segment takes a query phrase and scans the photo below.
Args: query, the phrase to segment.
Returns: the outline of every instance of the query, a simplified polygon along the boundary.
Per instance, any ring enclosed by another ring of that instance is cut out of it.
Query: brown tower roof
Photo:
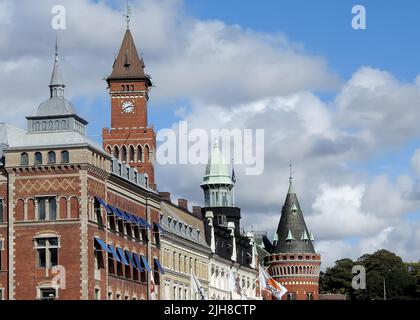
[[[118,54],[113,66],[113,69],[111,74],[107,80],[123,80],[127,79],[138,80],[146,80],[149,86],[152,86],[149,76],[144,73],[144,68],[145,66],[142,58],[140,58],[130,31],[130,29],[127,29]]]

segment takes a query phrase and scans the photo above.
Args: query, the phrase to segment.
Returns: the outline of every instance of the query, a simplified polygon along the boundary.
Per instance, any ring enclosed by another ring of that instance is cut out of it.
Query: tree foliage
[[[334,266],[327,269],[325,273],[321,273],[320,280],[320,293],[337,293],[346,294],[350,299],[365,300],[373,300],[384,299],[385,294],[387,299],[414,299],[419,298],[419,278],[420,268],[419,264],[413,264],[411,267],[402,261],[402,259],[393,253],[386,250],[380,250],[372,254],[366,254],[354,261],[350,259],[343,259],[336,261]],[[366,289],[360,289],[356,290],[352,288],[352,280],[354,276],[351,269],[356,265],[360,265],[364,267],[366,271]]]

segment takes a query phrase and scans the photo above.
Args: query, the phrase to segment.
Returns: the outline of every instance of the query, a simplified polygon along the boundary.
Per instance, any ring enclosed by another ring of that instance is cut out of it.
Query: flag
[[[150,299],[153,300],[157,300],[156,292],[155,291],[156,287],[155,285],[153,272],[151,272],[151,278],[150,276],[151,280],[150,293]]]
[[[229,281],[228,286],[229,284],[229,290],[232,292],[234,292],[240,295],[242,300],[242,289],[240,283],[240,279],[239,277],[235,277],[233,271],[231,270],[229,270]]]
[[[200,296],[200,300],[207,300],[207,298],[203,288],[200,282],[194,274],[192,270],[191,271],[191,288],[193,293],[198,293]]]
[[[272,278],[267,272],[264,268],[264,267],[260,265],[259,270],[260,288],[263,289],[270,291],[270,292],[273,296],[279,300],[281,300],[283,295],[288,291],[286,288]]]
[[[234,184],[236,183],[236,178],[234,169],[232,166],[232,175],[231,179]]]

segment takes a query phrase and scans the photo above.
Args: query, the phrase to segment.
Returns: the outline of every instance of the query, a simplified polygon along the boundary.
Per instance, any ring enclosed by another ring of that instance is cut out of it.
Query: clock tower
[[[156,135],[152,127],[148,126],[148,120],[147,113],[150,87],[152,86],[151,79],[144,71],[145,66],[143,60],[139,55],[137,50],[129,27],[127,27],[119,52],[114,62],[111,75],[106,80],[108,84],[109,93],[111,101],[111,128],[103,128],[103,147],[110,154],[117,158],[122,162],[127,163],[131,166],[137,168],[138,172],[145,174],[147,180],[147,184],[151,189],[156,189],[154,178],[154,171],[153,162],[155,157],[156,143]]]

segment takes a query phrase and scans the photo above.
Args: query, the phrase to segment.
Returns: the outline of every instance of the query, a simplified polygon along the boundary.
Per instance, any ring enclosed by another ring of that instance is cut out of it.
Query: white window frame
[[[61,238],[59,235],[53,234],[43,234],[45,235],[40,235],[33,238],[33,249],[36,250],[37,255],[38,255],[38,249],[45,249],[46,251],[45,255],[46,261],[45,270],[46,269],[50,269],[54,267],[50,265],[51,263],[50,254],[49,249],[53,248],[57,248],[58,252],[57,253],[57,265],[59,265],[59,254],[61,247]],[[57,240],[57,246],[49,246],[47,243],[45,247],[42,246],[40,248],[37,243],[37,240],[42,239],[49,239],[51,238],[56,238]],[[37,256],[37,268],[45,269],[43,268],[38,266],[39,258],[38,256]]]

